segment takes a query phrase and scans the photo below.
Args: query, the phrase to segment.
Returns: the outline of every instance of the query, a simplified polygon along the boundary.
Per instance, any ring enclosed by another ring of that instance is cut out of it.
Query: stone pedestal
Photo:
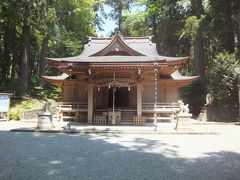
[[[38,115],[38,118],[37,129],[49,129],[53,128],[52,118],[52,114],[49,112],[45,112],[43,113]]]
[[[177,120],[175,130],[176,130],[180,127],[178,126],[182,127],[184,125],[189,125],[190,123],[190,122],[192,115],[191,113],[181,113],[177,114]]]

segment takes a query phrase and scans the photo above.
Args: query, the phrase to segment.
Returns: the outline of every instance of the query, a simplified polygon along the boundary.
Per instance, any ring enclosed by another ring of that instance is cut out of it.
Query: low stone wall
[[[21,119],[33,119],[38,118],[38,114],[42,113],[44,111],[41,109],[37,109],[33,110],[26,110],[21,112]],[[58,112],[57,110],[57,106],[53,106],[55,107],[50,107],[50,111],[52,114],[56,114]]]

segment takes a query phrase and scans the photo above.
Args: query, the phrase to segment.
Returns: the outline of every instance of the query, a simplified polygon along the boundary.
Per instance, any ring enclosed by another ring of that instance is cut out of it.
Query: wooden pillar
[[[137,116],[141,116],[142,114],[142,85],[141,84],[137,84]]]
[[[92,84],[88,84],[88,123],[91,124],[92,124],[93,120],[93,86]]]

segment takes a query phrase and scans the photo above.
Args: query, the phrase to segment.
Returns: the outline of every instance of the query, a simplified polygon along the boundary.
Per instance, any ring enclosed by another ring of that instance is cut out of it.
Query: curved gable
[[[112,56],[116,55],[125,56],[145,56],[145,55],[138,52],[127,45],[124,40],[120,33],[121,32],[117,32],[115,36],[114,36],[112,40],[106,47],[99,51],[89,56]]]

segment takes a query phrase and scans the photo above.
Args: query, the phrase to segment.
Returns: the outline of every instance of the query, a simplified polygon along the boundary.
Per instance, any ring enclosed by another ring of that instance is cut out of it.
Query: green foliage
[[[42,94],[43,95],[47,98],[54,99],[56,101],[60,101],[61,97],[62,89],[58,87],[57,87],[47,84],[45,87],[45,88]]]
[[[196,33],[200,25],[201,19],[199,19],[195,16],[188,16],[190,17],[186,18],[185,25],[183,29],[182,35],[180,36],[186,35],[184,36],[192,37],[190,38],[194,39],[196,35]]]
[[[186,13],[184,7],[180,5],[177,1],[167,0],[159,0],[151,1],[153,0],[148,0],[146,4],[147,8],[148,16],[148,24],[151,28],[152,29],[152,33],[154,36],[154,40],[157,44],[158,51],[163,55],[172,56],[177,56],[177,55],[181,56],[181,49],[180,51],[181,45],[179,39],[179,35],[182,30],[184,26],[184,21]]]
[[[49,44],[50,50],[49,55],[55,57],[59,57],[74,56],[79,55],[83,48],[83,44],[87,41],[87,36],[94,35],[96,31],[95,32],[96,27],[94,25],[96,14],[93,10],[96,6],[96,1],[92,0],[82,0],[72,1],[59,0],[54,3],[55,11],[56,9],[57,22],[54,28],[55,36],[52,37]]]
[[[25,109],[31,109],[32,105],[30,102],[26,101],[22,101],[21,103],[21,107]]]
[[[9,114],[9,119],[12,120],[20,120],[21,116],[21,114],[19,110],[14,110],[16,111],[11,111]]]
[[[20,96],[23,94],[23,85],[18,88],[18,82],[9,83],[10,79],[14,80],[20,78],[23,73],[30,79],[22,82],[24,83],[30,84],[31,80],[30,78],[34,76],[38,74],[39,67],[39,59],[41,56],[41,63],[45,56],[60,57],[79,55],[89,35],[94,35],[96,30],[95,23],[97,24],[100,20],[96,20],[96,11],[101,5],[101,1],[91,0],[71,0],[67,1],[63,0],[56,0],[52,1],[44,0],[21,0],[15,1],[2,0],[0,3],[0,14],[1,18],[0,23],[0,78],[1,86],[5,84],[9,84],[11,89],[18,92],[15,93]],[[28,56],[28,61],[25,66],[30,69],[25,71],[22,67],[23,54],[23,48],[27,48],[31,52],[25,56]],[[47,44],[50,50],[42,57],[42,45],[45,39],[49,40]],[[31,38],[27,38],[32,42],[27,43],[23,41],[24,35]],[[29,32],[24,32],[23,30],[26,25],[31,27]],[[28,89],[32,89],[30,85]]]
[[[134,0],[105,0],[105,3],[111,7],[112,7],[112,8],[111,12],[108,14],[108,18],[109,16],[113,21],[114,19],[117,25],[118,25],[117,30],[122,31],[123,31],[122,25],[123,21],[124,11],[125,11],[129,10],[131,5],[133,4]]]
[[[235,54],[231,54],[226,52],[221,52],[213,59],[210,70],[210,91],[212,95],[214,98],[214,103],[228,111],[231,111],[236,112],[238,108],[238,79],[237,75],[234,70],[235,68],[240,66],[240,60],[235,57]]]
[[[146,19],[147,13],[145,12],[139,12],[135,14],[130,14],[132,13],[127,12],[124,17],[124,22],[122,24],[122,34],[124,34],[124,36],[130,36],[134,37],[141,36],[146,36],[150,34],[150,30],[147,25],[146,27],[147,21],[147,17]]]
[[[206,91],[206,86],[205,88],[204,84],[198,82],[196,83],[195,83],[186,87],[181,88],[180,91],[180,96],[183,100],[185,103],[189,104],[191,114],[192,112],[194,116],[197,116],[200,112],[202,107],[206,102],[205,103]]]
[[[190,56],[190,60],[184,70],[184,74],[190,75],[195,74],[201,75],[201,82],[197,82],[196,84],[186,87],[181,90],[183,98],[185,98],[185,102],[189,103],[191,108],[193,106],[192,112],[197,113],[204,104],[207,86],[210,86],[211,92],[214,93],[216,104],[232,109],[236,110],[237,100],[236,74],[234,77],[233,70],[234,68],[229,65],[234,66],[240,60],[235,57],[229,56],[225,57],[220,53],[226,51],[240,53],[240,29],[239,20],[240,8],[239,10],[240,1],[232,0],[227,1],[223,0],[191,1],[183,0],[179,1],[163,0],[147,0],[146,2],[148,15],[148,21],[151,28],[160,53],[164,55],[179,56]],[[211,72],[207,80],[205,72]],[[213,71],[215,75],[212,75]]]
[[[30,93],[32,94],[30,95],[40,98],[47,99],[51,98],[49,99],[54,99],[55,101],[59,101],[61,97],[62,89],[58,87],[53,86],[49,84],[48,83],[43,86],[42,85],[38,76],[34,76],[32,83],[33,88],[32,89]]]
[[[216,1],[214,0],[209,0],[208,2],[207,15],[210,20],[209,23],[209,30],[213,36],[213,37],[217,38],[216,47],[220,51],[227,51],[233,53],[234,51],[235,38],[239,32],[239,18],[235,18],[239,15],[240,11],[239,6],[240,8],[240,1],[238,0],[227,0],[229,1],[221,0]],[[238,43],[239,45],[239,40]]]

